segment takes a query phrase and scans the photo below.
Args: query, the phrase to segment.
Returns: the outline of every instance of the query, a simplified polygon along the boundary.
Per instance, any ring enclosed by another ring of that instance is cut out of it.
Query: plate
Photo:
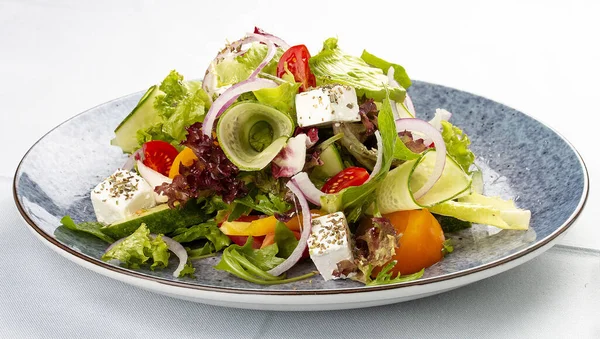
[[[394,303],[423,297],[450,290],[494,275],[526,262],[550,248],[571,225],[584,207],[588,192],[588,174],[580,155],[564,138],[547,126],[521,112],[485,98],[439,85],[415,81],[409,92],[418,111],[433,113],[437,107],[453,112],[452,122],[463,129],[471,138],[473,151],[478,157],[476,163],[484,170],[485,194],[514,199],[519,207],[532,211],[530,231],[501,230],[481,224],[452,235],[456,250],[442,261],[427,269],[423,279],[399,284],[367,287],[352,281],[323,281],[320,276],[287,285],[263,286],[252,284],[212,268],[218,261],[218,257],[195,261],[196,278],[175,279],[170,272],[176,266],[174,262],[163,271],[131,270],[103,262],[99,259],[106,246],[101,240],[59,227],[61,216],[70,215],[77,222],[95,219],[90,199],[90,190],[127,160],[120,149],[110,145],[114,128],[135,106],[143,92],[132,94],[98,106],[78,115],[55,128],[38,141],[23,158],[16,172],[13,189],[16,204],[31,231],[46,245],[73,262],[101,274],[144,289],[175,297],[209,304],[243,308],[277,310],[324,310],[366,307]],[[295,267],[291,275],[314,269],[311,262]],[[432,114],[422,114],[421,118],[430,118]]]

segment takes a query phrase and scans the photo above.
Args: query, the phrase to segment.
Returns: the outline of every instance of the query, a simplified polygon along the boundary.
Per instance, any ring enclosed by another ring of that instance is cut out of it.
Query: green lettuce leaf
[[[301,84],[293,82],[284,82],[277,87],[273,88],[265,88],[252,92],[260,103],[271,106],[282,112],[286,113],[291,116],[293,121],[296,121],[295,106],[295,97]]]
[[[398,137],[395,142],[394,155],[394,159],[405,160],[403,161],[409,160],[413,160],[418,158],[422,155],[420,153],[416,153],[410,150],[402,140]]]
[[[188,255],[188,259],[191,260],[200,259],[212,256],[214,256],[216,252],[214,245],[210,242],[206,242],[203,246],[198,248],[192,249],[188,247],[185,248]]]
[[[252,237],[248,237],[246,244],[244,246],[232,245],[225,249],[218,264],[213,268],[228,272],[240,278],[253,283],[265,285],[290,283],[311,277],[319,272],[314,272],[291,278],[285,278],[285,275],[278,276],[274,276],[266,272],[285,260],[275,256],[278,251],[277,244],[270,245],[262,249],[253,249],[252,246],[253,241]]]
[[[252,248],[252,243],[249,236],[249,239],[244,246],[232,245],[237,252],[245,256],[247,260],[260,269],[264,271],[267,271],[277,266],[282,263],[284,259],[276,256],[279,250],[277,244],[270,245],[260,249],[256,249]]]
[[[394,71],[394,78],[404,89],[408,89],[411,85],[411,81],[407,74],[405,70],[402,66],[388,62],[370,53],[365,50],[363,50],[361,57],[365,62],[371,66],[381,69],[386,75],[390,67],[393,67]]]
[[[212,221],[203,223],[186,228],[177,229],[174,233],[173,240],[174,240],[180,243],[185,243],[203,239],[210,241],[214,246],[215,250],[218,251],[228,246],[231,242],[229,238],[224,234],[220,230],[217,226],[216,222]]]
[[[84,232],[100,238],[100,239],[109,243],[113,243],[115,240],[101,231],[101,229],[104,225],[102,223],[94,222],[84,222],[77,224],[74,222],[70,216],[64,216],[61,220],[61,224],[70,230]]]
[[[263,60],[267,53],[268,49],[266,45],[258,43],[253,43],[247,51],[242,55],[233,58],[227,57],[214,65],[213,71],[217,78],[217,83],[218,87],[232,85],[247,79]],[[283,53],[282,49],[278,48],[277,47],[275,55],[271,61],[263,68],[262,73],[276,75],[276,69],[278,61]]]
[[[182,75],[173,70],[169,74],[162,82],[159,88],[161,94],[157,95],[154,104],[156,114],[160,117],[159,121],[147,128],[138,130],[136,134],[138,142],[140,146],[145,142],[152,140],[162,140],[170,143],[177,147],[180,147],[180,142],[184,140],[187,133],[185,128],[197,122],[202,122],[211,102],[207,94],[201,87],[201,82],[195,81],[185,81]]]
[[[282,258],[288,258],[297,246],[299,241],[296,239],[295,235],[283,222],[277,221],[275,229],[275,242],[279,249],[278,256]]]
[[[469,148],[470,141],[468,136],[459,128],[446,121],[442,121],[442,136],[446,145],[448,155],[452,157],[461,167],[466,173],[469,173],[469,168],[476,158]]]
[[[371,278],[372,267],[370,266],[364,273],[366,279],[365,284],[367,286],[374,286],[391,284],[416,280],[421,278],[424,273],[424,269],[416,273],[408,275],[401,275],[399,272],[396,277],[393,276],[393,272],[390,272],[395,265],[396,265],[397,261],[393,260],[385,266],[382,269],[378,274],[375,279]]]
[[[236,199],[235,203],[242,205],[260,212],[267,215],[273,215],[277,213],[282,214],[290,210],[291,205],[278,196],[271,193],[266,194],[255,194],[254,200],[250,194],[240,199]]]
[[[151,266],[151,270],[154,270],[156,268],[164,268],[168,266],[168,262],[170,255],[167,244],[162,239],[162,235],[158,235],[154,240],[151,240],[151,253],[153,262]]]
[[[380,102],[388,97],[397,102],[403,102],[406,94],[405,88],[386,88],[388,81],[387,77],[381,69],[370,66],[361,58],[343,53],[339,48],[337,42],[337,38],[329,38],[324,42],[322,51],[309,59],[310,68],[317,79],[318,84],[325,84],[338,83],[348,85],[355,88],[359,97],[363,95]]]
[[[136,231],[104,254],[101,259],[104,261],[117,260],[126,267],[135,269],[146,263],[151,259],[157,261],[152,265],[152,269],[157,268],[166,267],[170,253],[166,250],[167,246],[160,236],[154,239],[150,238],[150,232],[143,222]]]
[[[454,250],[453,242],[452,239],[447,239],[442,243],[443,247],[442,252],[444,256],[453,252]]]
[[[184,266],[184,267],[181,272],[180,272],[178,277],[181,278],[187,276],[188,276],[192,278],[194,277],[195,269],[192,264],[188,261]]]

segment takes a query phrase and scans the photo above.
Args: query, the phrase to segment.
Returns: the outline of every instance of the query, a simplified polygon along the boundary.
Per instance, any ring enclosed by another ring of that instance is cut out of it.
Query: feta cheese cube
[[[334,122],[351,122],[360,121],[359,109],[357,101],[357,97],[355,89],[349,86],[337,85],[330,85],[305,92],[297,94],[295,99],[298,124],[300,127],[329,125]]]
[[[311,233],[307,242],[311,259],[324,279],[324,280],[339,279],[333,275],[333,272],[338,269],[337,263],[347,260],[354,261],[353,257],[350,238],[350,233],[346,219],[342,212],[338,212],[313,219]]]
[[[91,198],[93,207],[98,221],[106,224],[110,224],[124,219],[132,215],[142,209],[146,209],[155,206],[155,201],[153,188],[141,177],[136,173],[126,170],[118,169],[117,171],[99,184],[91,191]]]

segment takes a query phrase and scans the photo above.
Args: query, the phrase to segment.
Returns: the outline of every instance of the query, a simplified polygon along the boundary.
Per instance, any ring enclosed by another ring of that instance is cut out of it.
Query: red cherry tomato
[[[366,169],[359,167],[348,167],[337,174],[328,180],[323,186],[321,190],[325,193],[329,194],[336,193],[340,191],[345,188],[352,186],[358,186],[364,183],[368,179],[369,175]]]
[[[176,148],[167,142],[156,140],[143,143],[143,147],[144,158],[143,163],[148,167],[168,177],[168,175],[174,160],[177,156],[178,152]]]
[[[245,245],[248,238],[248,236],[234,236],[228,235],[232,242],[240,246],[244,246]],[[264,240],[264,236],[254,236],[253,239],[252,248],[255,249],[260,249],[262,244]]]
[[[311,71],[308,62],[311,56],[306,46],[304,45],[297,45],[291,47],[283,53],[277,66],[277,76],[281,78],[286,72],[286,67],[292,74],[296,82],[301,83],[299,91],[302,92],[307,90],[308,88],[316,86],[316,80],[314,75]]]

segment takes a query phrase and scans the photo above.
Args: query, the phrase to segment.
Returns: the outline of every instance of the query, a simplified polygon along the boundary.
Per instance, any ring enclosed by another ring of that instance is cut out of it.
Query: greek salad
[[[76,223],[67,215],[61,221],[64,227],[96,236],[108,244],[102,259],[129,268],[171,269],[176,278],[199,276],[193,262],[212,256],[221,257],[213,268],[257,284],[283,284],[319,275],[323,280],[352,279],[371,286],[419,279],[426,268],[444,259],[453,249],[445,235],[479,223],[512,230],[527,230],[531,212],[517,207],[513,201],[483,195],[482,173],[474,163],[469,136],[451,122],[452,114],[440,107],[431,121],[421,119],[407,92],[412,83],[403,67],[365,51],[358,57],[341,50],[337,37],[326,39],[320,51],[312,55],[304,44],[291,46],[280,38],[256,28],[241,39],[226,45],[211,62],[202,81],[189,80],[172,70],[160,84],[151,86],[128,116],[116,127],[112,144],[130,155],[126,163],[91,190],[91,200],[97,221]],[[316,270],[304,275],[289,270],[303,261],[312,261]],[[170,255],[178,257],[178,267],[168,267]]]

